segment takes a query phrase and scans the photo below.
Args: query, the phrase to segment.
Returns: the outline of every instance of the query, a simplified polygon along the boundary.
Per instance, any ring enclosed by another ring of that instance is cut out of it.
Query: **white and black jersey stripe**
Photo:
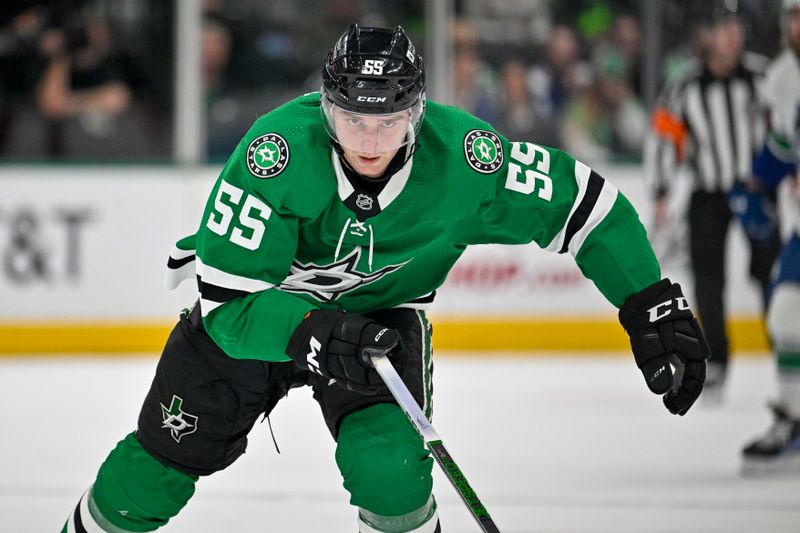
[[[275,285],[264,281],[231,274],[204,264],[199,257],[195,259],[195,264],[198,286],[200,294],[200,300],[202,315],[206,315],[224,303],[233,299],[272,288]]]
[[[575,161],[575,176],[578,186],[578,192],[566,222],[562,228],[545,249],[562,253],[570,252],[574,256],[576,256],[590,232],[602,222],[611,210],[617,198],[618,190],[590,168],[581,162]]]
[[[437,291],[433,291],[420,297],[416,298],[396,307],[398,308],[407,308],[421,310],[430,310],[434,301]]]
[[[766,128],[761,95],[765,62],[756,56],[748,54],[742,60],[733,73],[723,78],[714,76],[706,67],[699,65],[675,84],[665,89],[671,93],[665,97],[669,109],[685,126],[688,136],[684,162],[690,167],[695,180],[694,189],[709,192],[728,192],[735,182],[749,178],[753,158],[763,144]],[[666,191],[676,173],[676,165],[681,163],[675,155],[675,147],[663,141],[648,156],[656,159],[647,163],[655,191]]]
[[[167,265],[167,271],[165,276],[164,283],[169,289],[174,289],[179,286],[182,281],[193,278],[195,274],[195,249],[186,250],[176,247],[171,250]]]
[[[224,303],[233,299],[275,287],[271,283],[228,273],[219,269],[204,264],[200,258],[196,256],[195,250],[186,250],[175,247],[170,254],[167,265],[167,272],[165,278],[165,284],[170,288],[175,288],[183,281],[189,279],[196,279],[199,292],[202,315],[204,316]]]

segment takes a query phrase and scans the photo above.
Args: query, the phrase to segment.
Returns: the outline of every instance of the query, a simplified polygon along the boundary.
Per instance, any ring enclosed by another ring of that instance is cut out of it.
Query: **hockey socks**
[[[103,531],[111,533],[145,532],[154,530],[164,525],[183,508],[194,492],[194,484],[198,478],[180,472],[159,462],[143,449],[132,433],[117,444],[100,468],[94,484],[84,495],[69,518],[63,531],[77,533]]]
[[[124,530],[117,527],[104,518],[98,509],[92,495],[93,485],[84,493],[76,507],[64,526],[61,533],[93,533],[101,531],[107,533],[129,533],[128,530]]]
[[[778,381],[778,402],[786,411],[788,416],[793,419],[800,421],[800,350],[778,350],[777,355]]]
[[[398,516],[383,516],[372,513],[364,509],[360,509],[358,521],[359,527],[359,533],[440,533],[441,529],[439,523],[436,504],[432,495],[424,506],[410,513]]]
[[[800,475],[800,330],[798,326],[797,309],[800,304],[800,283],[784,281],[775,286],[770,305],[768,319],[769,329],[775,343],[778,380],[778,401],[772,406],[773,416],[773,423],[765,434],[748,443],[743,450],[743,474],[748,475],[771,474],[769,475],[786,474]]]
[[[355,412],[345,417],[341,423],[336,453],[336,461],[342,475],[344,487],[351,494],[350,503],[375,516],[397,517],[415,512],[429,504],[432,491],[432,475],[433,461],[422,440],[397,404],[381,403]]]
[[[775,286],[770,304],[768,319],[769,330],[775,346],[778,375],[778,403],[791,419],[800,420],[800,321],[797,312],[800,307],[800,279],[796,280],[792,278],[791,280],[784,279]],[[782,257],[779,276],[785,275],[784,257]],[[797,253],[789,254],[793,257],[800,259],[800,242],[798,242]],[[797,242],[795,236],[791,242]],[[800,276],[800,271],[793,274]]]

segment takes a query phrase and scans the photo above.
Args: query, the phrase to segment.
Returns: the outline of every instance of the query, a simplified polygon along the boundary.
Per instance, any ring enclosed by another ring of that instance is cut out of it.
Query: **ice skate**
[[[766,433],[749,443],[743,450],[743,461],[742,474],[746,476],[771,475],[800,475],[800,420],[790,418],[788,414],[781,406],[772,404],[771,408],[775,418],[773,423]]]

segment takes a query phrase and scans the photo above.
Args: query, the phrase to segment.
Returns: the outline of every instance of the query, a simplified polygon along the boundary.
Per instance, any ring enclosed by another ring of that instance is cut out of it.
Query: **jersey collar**
[[[407,160],[403,166],[390,177],[386,185],[376,197],[380,210],[384,210],[389,205],[399,196],[408,181],[413,163],[413,143],[407,143],[406,150]],[[338,154],[335,149],[331,149],[331,158],[337,181],[337,189],[339,197],[343,202],[352,195],[355,190],[345,174]]]

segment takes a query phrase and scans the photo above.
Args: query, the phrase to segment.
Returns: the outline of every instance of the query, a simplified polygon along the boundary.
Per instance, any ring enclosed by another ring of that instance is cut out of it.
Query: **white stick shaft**
[[[383,356],[371,356],[371,362],[383,380],[398,403],[423,439],[427,447],[461,497],[483,532],[488,533],[501,533],[489,514],[467,481],[460,469],[444,446],[439,436],[409,391],[387,357]]]
[[[374,367],[381,377],[400,406],[405,412],[422,437],[425,442],[437,441],[441,439],[411,394],[393,366],[387,357],[383,356],[373,356],[371,359]]]

